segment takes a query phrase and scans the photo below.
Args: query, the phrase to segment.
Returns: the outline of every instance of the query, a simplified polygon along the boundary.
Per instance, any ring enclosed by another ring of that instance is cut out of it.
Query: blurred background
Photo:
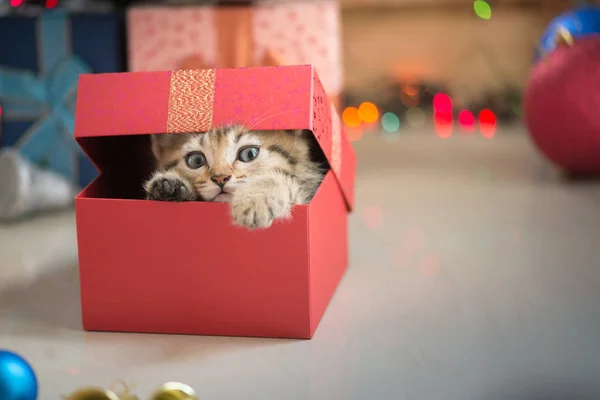
[[[105,386],[123,376],[137,381],[142,392],[169,376],[199,384],[197,376],[211,376],[200,384],[210,398],[397,398],[442,399],[598,399],[600,279],[600,181],[600,102],[600,18],[598,1],[550,0],[276,0],[256,1],[0,0],[0,313],[0,345],[22,353],[38,370],[42,398],[55,398],[89,382]],[[299,64],[314,64],[357,154],[356,206],[349,218],[350,267],[314,340],[277,348],[259,340],[108,335],[81,332],[74,195],[97,177],[97,171],[73,140],[73,123],[78,74],[86,73]]]
[[[304,1],[272,0],[256,2],[255,7],[272,10],[281,19],[297,14],[292,26],[288,27],[265,21],[266,11],[255,13],[255,18],[222,10],[217,18],[209,9],[254,3],[250,1],[190,1],[77,0],[51,1],[4,0],[0,5],[3,16],[34,15],[49,9],[63,9],[89,18],[96,13],[95,29],[102,29],[103,41],[89,31],[72,32],[75,49],[78,43],[103,46],[105,61],[92,54],[81,54],[92,70],[155,70],[197,66],[238,66],[242,65],[312,63],[316,65],[329,92],[336,97],[347,127],[349,137],[356,142],[363,133],[375,130],[391,139],[402,130],[437,124],[440,137],[451,135],[444,118],[433,119],[434,97],[438,94],[439,107],[451,106],[456,133],[480,133],[481,127],[519,123],[523,115],[521,99],[533,59],[533,52],[551,20],[574,7],[595,2],[568,0],[496,0],[484,1],[456,0],[374,0]],[[156,48],[170,40],[177,44],[177,27],[168,22],[184,6],[197,7],[198,15],[204,15],[212,22],[204,27],[182,28],[180,45],[174,49]],[[16,67],[29,63],[35,71],[41,63],[34,54],[25,55],[24,44],[16,51],[7,47],[1,59],[5,65]],[[219,37],[219,20],[237,21],[234,34],[227,38]],[[19,135],[5,131],[3,143],[10,146]],[[125,20],[113,21],[103,20],[112,11],[114,17],[129,13]],[[5,36],[17,35],[13,25],[6,24]],[[198,36],[195,46],[185,40],[193,34]],[[358,108],[364,102],[363,118],[359,117]],[[484,135],[494,136],[491,127]],[[245,51],[235,50],[235,46],[246,47]],[[318,15],[319,21],[310,20]]]

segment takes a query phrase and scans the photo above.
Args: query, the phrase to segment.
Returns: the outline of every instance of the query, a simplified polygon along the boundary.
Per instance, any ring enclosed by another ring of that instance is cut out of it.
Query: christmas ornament
[[[168,382],[163,385],[151,396],[150,400],[198,400],[195,392],[192,388],[185,384],[177,382]]]
[[[79,389],[74,392],[67,397],[64,397],[65,400],[124,400],[126,397],[120,397],[111,390],[99,388],[91,388],[87,388]],[[137,399],[134,397],[129,397],[128,400],[132,400]]]
[[[551,22],[543,35],[535,52],[534,57],[534,62],[536,63],[543,59],[555,50],[560,47],[573,45],[578,39],[596,35],[600,35],[600,6],[591,5],[576,9],[570,12],[560,15]]]
[[[60,209],[70,206],[76,193],[75,188],[63,177],[48,170],[41,169],[12,149],[5,149],[0,152],[0,220],[9,220],[19,218],[30,213]]]
[[[12,352],[5,350],[0,350],[0,399],[5,400],[36,400],[37,396],[38,385],[36,377],[34,372],[30,365],[20,356]]]
[[[600,173],[600,115],[598,111],[600,80],[600,35],[592,34],[584,36],[572,34],[573,42],[567,39],[557,42],[556,47],[544,60],[533,67],[524,97],[524,109],[526,125],[535,144],[549,159],[567,171],[573,173],[596,174]]]
[[[122,382],[118,382],[122,387],[119,391],[115,388],[107,389],[91,387],[79,389],[63,399],[68,400],[141,400],[135,395],[130,392],[130,387]],[[194,390],[188,385],[178,382],[167,382],[157,389],[148,400],[198,400],[197,396]]]

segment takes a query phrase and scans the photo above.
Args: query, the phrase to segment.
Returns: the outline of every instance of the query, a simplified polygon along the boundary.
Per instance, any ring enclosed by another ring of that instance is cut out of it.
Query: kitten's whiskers
[[[246,128],[250,131],[254,129],[254,127],[268,119],[283,115],[290,113],[296,112],[300,109],[294,109],[290,110],[287,110],[279,112],[277,112],[274,114],[270,115],[266,115],[268,111],[264,113],[256,120],[250,125]],[[277,111],[277,109],[273,109],[275,110],[270,110],[273,111]]]

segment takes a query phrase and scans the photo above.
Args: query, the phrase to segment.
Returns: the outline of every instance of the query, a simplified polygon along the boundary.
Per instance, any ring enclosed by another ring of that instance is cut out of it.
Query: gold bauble
[[[194,390],[189,386],[185,384],[178,382],[167,382],[158,389],[155,392],[150,398],[149,400],[198,400],[197,396]]]
[[[65,398],[65,400],[121,400],[113,391],[105,389],[99,388],[95,388],[91,387],[89,388],[85,388],[79,389],[74,392]]]

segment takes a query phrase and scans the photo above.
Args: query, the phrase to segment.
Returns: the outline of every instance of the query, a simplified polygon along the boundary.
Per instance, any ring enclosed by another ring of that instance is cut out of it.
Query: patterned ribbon
[[[0,67],[0,100],[3,110],[2,117],[8,120],[37,120],[21,137],[15,146],[23,155],[36,164],[47,168],[63,176],[73,182],[77,181],[77,167],[76,156],[80,150],[73,139],[74,123],[74,107],[77,84],[79,74],[92,72],[90,68],[79,58],[71,54],[70,43],[70,27],[67,13],[62,10],[43,13],[38,20],[38,40],[40,52],[38,56],[41,74],[36,75],[30,71],[23,71]]]
[[[215,83],[216,76],[214,68],[205,70],[185,70],[173,71],[171,75],[167,126],[166,133],[192,132],[201,132],[209,130],[212,126],[213,118]]]

